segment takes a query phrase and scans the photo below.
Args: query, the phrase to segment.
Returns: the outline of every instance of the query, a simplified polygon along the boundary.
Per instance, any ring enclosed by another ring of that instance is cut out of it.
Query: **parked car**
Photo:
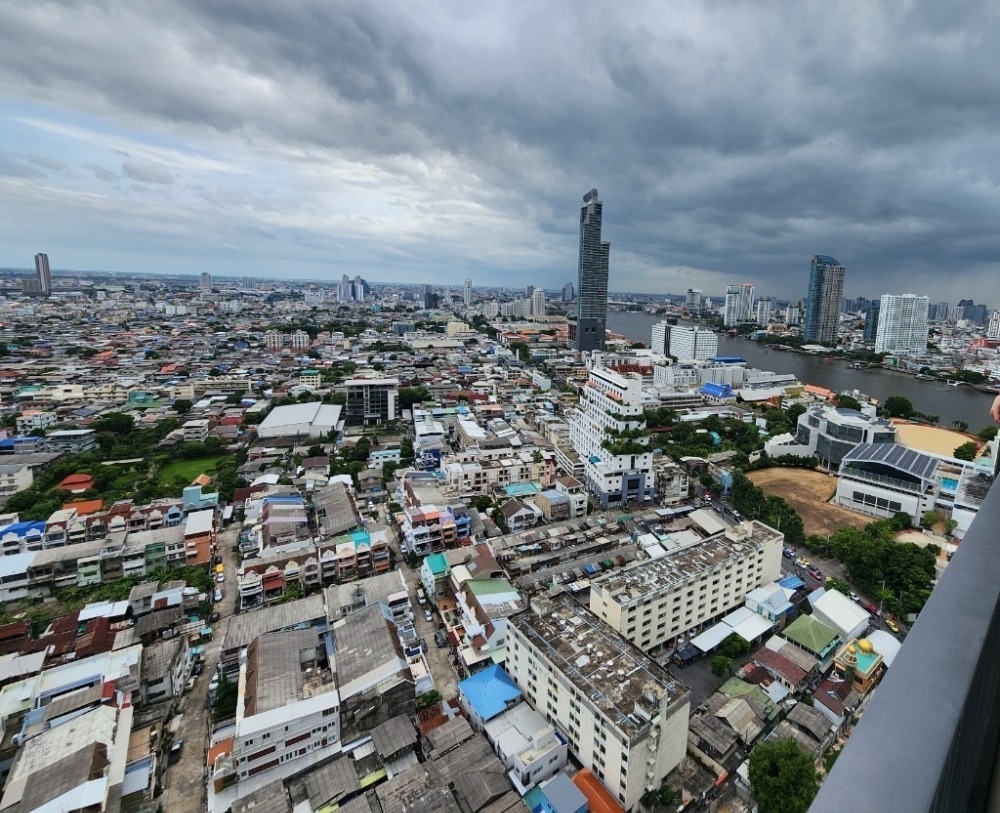
[[[225,574],[223,573],[218,573],[215,578],[216,583],[224,583],[225,581]]]
[[[421,653],[426,654],[428,648],[425,638],[419,638],[419,644]]]
[[[170,749],[169,762],[173,764],[180,760],[182,754],[184,743],[184,739],[180,739],[173,742]]]
[[[813,578],[818,581],[823,581],[823,574],[817,567],[813,566],[809,566],[807,569],[807,573]]]
[[[204,661],[199,661],[194,664],[192,672],[194,676],[200,676],[204,669]]]
[[[795,553],[792,549],[785,547],[783,550],[782,555],[786,558],[790,558],[788,559],[794,558]]]
[[[900,629],[898,625],[894,620],[890,618],[886,618],[885,623],[890,630],[895,633],[899,633]]]
[[[860,603],[861,601],[860,596],[856,593],[852,591],[849,596],[851,600],[855,602],[856,603]]]
[[[436,645],[440,648],[446,646],[447,642],[446,633],[442,630],[438,630],[435,634],[435,639]]]
[[[869,612],[869,614],[875,617],[880,617],[880,614],[878,606],[871,602],[869,602],[865,605],[865,609]]]
[[[433,617],[431,612],[429,609],[425,609],[424,614],[425,621],[429,622],[433,622]]]
[[[224,592],[220,589],[216,589],[213,594],[213,601],[217,603],[223,600]]]
[[[185,691],[191,691],[195,687],[196,683],[196,676],[192,676],[194,677],[189,678],[185,686]]]
[[[219,621],[221,616],[219,612],[212,612],[209,617],[209,623],[215,623]]]

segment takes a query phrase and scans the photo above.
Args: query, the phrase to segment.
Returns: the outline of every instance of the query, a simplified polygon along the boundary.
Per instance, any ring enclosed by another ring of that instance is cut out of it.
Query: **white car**
[[[424,611],[424,615],[425,621],[430,622],[432,622],[433,618],[431,611],[429,609]]]
[[[224,573],[220,573],[216,575],[215,580],[218,583],[224,583],[225,581],[225,577]]]

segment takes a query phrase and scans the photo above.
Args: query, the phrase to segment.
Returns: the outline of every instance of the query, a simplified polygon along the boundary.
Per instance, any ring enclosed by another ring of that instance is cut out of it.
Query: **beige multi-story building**
[[[531,610],[511,617],[505,668],[532,706],[559,730],[578,762],[592,771],[626,810],[637,810],[642,794],[659,786],[685,755],[690,707],[690,689],[625,641],[606,624],[562,593],[552,598],[534,599]]]
[[[779,578],[784,534],[758,521],[739,524],[706,539],[685,539],[690,531],[679,533],[675,550],[653,561],[643,560],[594,580],[591,585],[590,609],[617,632],[644,651],[674,646],[682,636],[691,637],[743,604],[747,593]]]

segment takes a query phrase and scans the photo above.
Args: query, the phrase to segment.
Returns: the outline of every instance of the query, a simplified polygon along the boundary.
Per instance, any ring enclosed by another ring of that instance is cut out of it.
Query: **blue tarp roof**
[[[509,703],[520,697],[522,693],[501,666],[495,664],[462,681],[457,685],[471,707],[483,721],[487,721],[505,711]]]
[[[698,389],[698,392],[715,397],[729,397],[733,395],[733,391],[731,386],[727,384],[719,384],[712,382],[707,382]]]
[[[778,584],[783,587],[789,589],[798,589],[805,586],[805,582],[798,576],[794,574],[791,574],[779,580]]]

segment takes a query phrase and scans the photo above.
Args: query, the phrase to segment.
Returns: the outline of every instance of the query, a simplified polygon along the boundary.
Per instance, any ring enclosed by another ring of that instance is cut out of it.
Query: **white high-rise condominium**
[[[671,329],[669,343],[669,353],[680,361],[703,360],[715,357],[718,353],[718,337],[713,331],[703,328],[684,326],[676,326]]]
[[[926,352],[928,329],[927,317],[930,302],[928,297],[911,294],[895,295],[886,294],[881,297],[877,332],[875,342],[875,353],[892,353],[908,355],[921,355]]]
[[[672,326],[665,320],[653,325],[651,332],[651,350],[655,353],[666,356],[670,354],[670,338]]]
[[[685,306],[688,311],[694,313],[699,313],[702,309],[702,291],[698,289],[688,289],[686,295]]]
[[[989,322],[987,337],[994,339],[1000,338],[1000,310],[998,310],[993,312]]]
[[[773,301],[769,298],[763,298],[758,301],[756,307],[756,321],[758,326],[765,327],[771,322],[773,311]]]
[[[541,289],[536,289],[532,292],[531,299],[531,312],[533,316],[544,316],[546,312],[545,297],[545,292]]]
[[[463,297],[464,305],[467,307],[471,306],[472,298],[472,280],[466,277],[464,285],[464,293]]]

